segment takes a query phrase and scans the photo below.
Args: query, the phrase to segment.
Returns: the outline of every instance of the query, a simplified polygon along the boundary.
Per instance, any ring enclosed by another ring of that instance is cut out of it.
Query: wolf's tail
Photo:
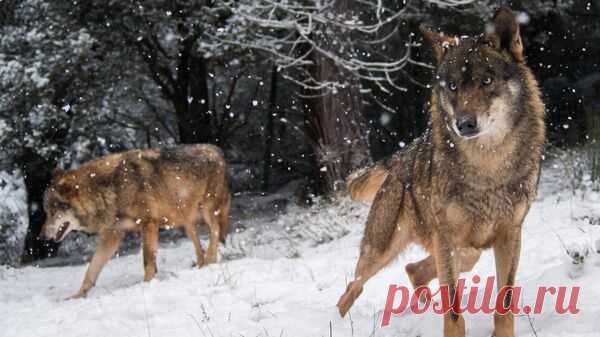
[[[347,188],[350,193],[352,200],[357,201],[369,202],[373,201],[377,192],[384,181],[387,178],[390,167],[390,160],[387,158],[377,162],[372,165],[355,171],[348,176],[346,180]]]

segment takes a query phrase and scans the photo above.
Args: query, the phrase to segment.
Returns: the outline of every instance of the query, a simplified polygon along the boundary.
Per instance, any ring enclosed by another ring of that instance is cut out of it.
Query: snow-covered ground
[[[230,235],[227,246],[221,248],[220,263],[201,269],[192,269],[193,251],[191,243],[186,240],[162,243],[158,255],[159,277],[148,284],[143,282],[141,253],[123,255],[110,261],[101,275],[97,285],[86,299],[62,301],[77,290],[87,265],[52,267],[0,268],[0,336],[192,336],[196,337],[245,336],[312,336],[441,336],[442,317],[432,312],[419,315],[408,313],[393,317],[389,326],[381,328],[381,317],[389,284],[410,285],[403,268],[405,264],[424,257],[424,252],[416,246],[411,247],[392,264],[372,279],[345,319],[337,317],[335,305],[352,275],[368,207],[341,200],[331,204],[319,204],[309,209],[290,206],[281,214],[258,215],[238,213],[237,232]],[[600,259],[593,246],[600,237],[600,193],[590,192],[572,194],[559,168],[544,171],[539,197],[527,217],[523,233],[523,245],[517,283],[523,287],[524,304],[534,304],[537,286],[581,286],[577,315],[554,314],[553,302],[549,298],[542,314],[516,317],[517,336],[560,336],[579,337],[600,335]],[[482,314],[466,314],[467,336],[490,336],[493,328],[493,317]],[[474,273],[484,278],[494,274],[493,253],[486,251],[472,272],[464,275],[469,280]],[[565,247],[591,250],[582,267],[573,265],[565,251]],[[270,200],[270,205],[285,205],[284,200]],[[236,204],[241,207],[247,197],[241,196]]]

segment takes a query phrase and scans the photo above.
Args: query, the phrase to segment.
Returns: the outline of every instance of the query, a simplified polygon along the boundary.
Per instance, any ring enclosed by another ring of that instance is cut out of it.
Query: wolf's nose
[[[466,116],[458,119],[456,123],[456,126],[460,134],[461,135],[466,137],[474,135],[477,133],[477,123],[476,118],[470,116]]]

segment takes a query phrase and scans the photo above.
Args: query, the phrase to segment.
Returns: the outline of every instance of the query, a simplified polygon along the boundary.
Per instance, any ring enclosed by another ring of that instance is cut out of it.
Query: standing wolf
[[[364,284],[412,242],[420,243],[432,256],[406,267],[414,286],[425,284],[435,277],[450,288],[450,299],[454,298],[456,282],[460,270],[470,270],[479,257],[481,249],[492,247],[495,255],[498,288],[514,285],[520,252],[522,223],[536,195],[542,153],[545,140],[544,109],[537,83],[530,69],[525,65],[518,23],[510,9],[502,8],[496,12],[488,33],[473,37],[450,37],[422,28],[423,33],[433,47],[438,62],[436,81],[432,91],[430,124],[426,132],[407,149],[396,154],[386,162],[376,165],[377,175],[363,175],[365,184],[371,176],[374,185],[383,174],[384,180],[376,195],[368,217],[354,278],[336,305],[344,316],[362,291]],[[462,316],[451,311],[444,316],[444,337],[465,336],[465,325]],[[514,336],[514,318],[510,313],[505,315],[495,314],[495,337]],[[512,293],[508,291],[503,303],[510,303]]]
[[[85,163],[78,169],[66,172],[56,171],[52,184],[46,192],[43,204],[48,218],[42,229],[42,237],[62,241],[69,231],[76,230],[99,234],[99,241],[80,290],[73,297],[83,297],[93,287],[102,268],[116,251],[127,231],[138,231],[142,233],[145,281],[151,280],[156,274],[156,252],[158,244],[159,227],[170,228],[183,225],[186,234],[193,242],[199,267],[216,261],[218,240],[224,241],[228,230],[228,220],[230,197],[222,152],[217,147],[209,145],[190,145],[161,150],[134,150],[110,155]],[[210,241],[206,257],[197,234],[197,226],[203,219],[210,229]]]

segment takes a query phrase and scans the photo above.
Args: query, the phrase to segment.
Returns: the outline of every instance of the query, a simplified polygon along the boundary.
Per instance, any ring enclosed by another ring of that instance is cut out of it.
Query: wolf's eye
[[[449,82],[448,86],[451,91],[455,91],[457,88],[457,86],[455,82]]]
[[[70,205],[66,203],[60,202],[56,204],[55,208],[61,211],[65,211],[69,209],[70,207]]]
[[[487,77],[482,80],[482,84],[488,86],[486,85],[490,85],[492,83],[492,79],[491,77]]]

